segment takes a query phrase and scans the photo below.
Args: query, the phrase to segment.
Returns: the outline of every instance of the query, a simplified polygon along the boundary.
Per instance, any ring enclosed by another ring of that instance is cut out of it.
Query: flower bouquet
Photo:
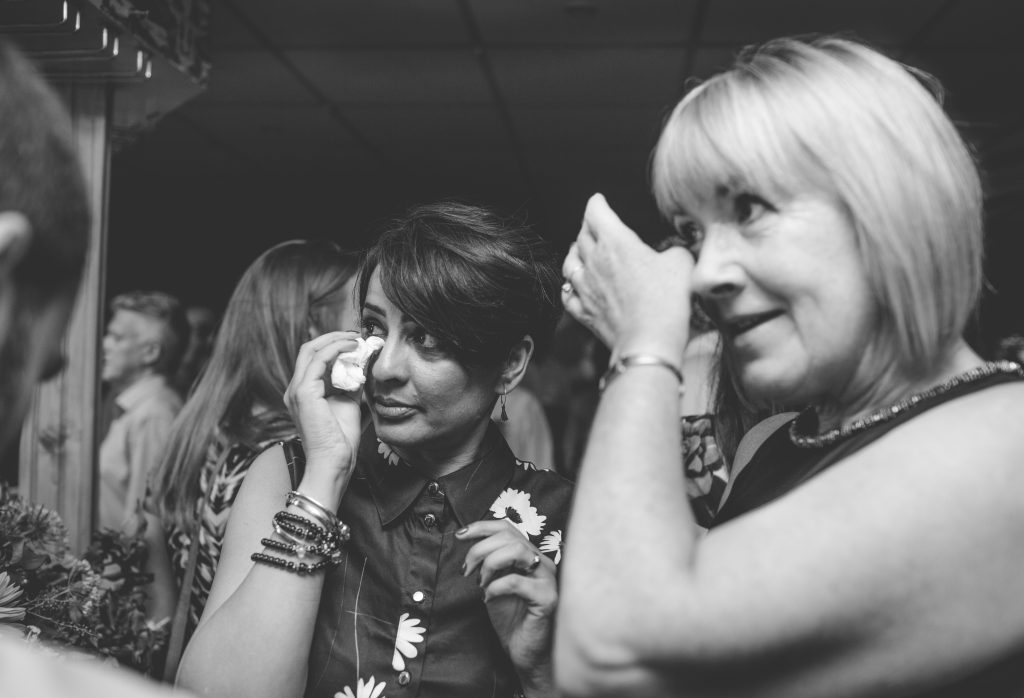
[[[6,485],[0,484],[0,629],[18,633],[52,647],[67,647],[108,658],[147,674],[155,675],[162,660],[169,629],[164,625],[147,622],[145,610],[145,585],[151,580],[144,571],[147,549],[140,532],[130,535],[109,529],[95,532],[89,547],[80,559],[70,553],[65,526],[58,515],[43,506],[28,502]]]

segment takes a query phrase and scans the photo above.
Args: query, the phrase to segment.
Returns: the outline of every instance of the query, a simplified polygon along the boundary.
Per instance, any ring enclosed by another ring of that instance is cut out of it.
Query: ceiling
[[[627,221],[649,236],[662,231],[648,194],[646,164],[662,118],[691,80],[725,66],[741,46],[784,34],[839,31],[861,37],[938,76],[949,90],[947,106],[978,149],[988,177],[993,237],[1024,222],[1010,207],[1024,191],[1024,47],[1024,3],[1012,0],[302,0],[213,0],[209,45],[211,69],[207,88],[114,156],[111,208],[111,285],[162,284],[186,297],[207,294],[213,304],[221,302],[240,272],[265,245],[281,239],[325,234],[352,245],[362,244],[374,222],[413,203],[453,195],[522,214],[559,246],[569,245],[589,194],[601,190]],[[1008,272],[993,269],[997,284],[1019,299]]]

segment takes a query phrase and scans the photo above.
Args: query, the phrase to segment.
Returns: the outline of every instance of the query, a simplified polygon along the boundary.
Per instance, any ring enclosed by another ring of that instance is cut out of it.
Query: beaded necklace
[[[828,446],[878,425],[889,421],[903,413],[928,403],[959,386],[976,382],[998,373],[1015,374],[1024,378],[1024,370],[1019,364],[1009,361],[998,361],[987,363],[958,375],[941,384],[903,399],[891,405],[879,409],[842,427],[837,427],[819,434],[800,433],[811,421],[817,425],[817,415],[814,407],[807,408],[789,425],[789,436],[792,443],[799,448],[818,448]]]

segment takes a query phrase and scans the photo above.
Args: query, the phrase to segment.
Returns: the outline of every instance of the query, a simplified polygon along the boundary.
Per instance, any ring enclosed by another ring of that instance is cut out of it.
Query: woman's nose
[[[726,225],[708,229],[698,254],[692,277],[692,289],[694,293],[708,300],[719,300],[738,294],[745,282],[745,271],[740,258],[738,242]]]
[[[366,372],[378,381],[384,381],[401,376],[403,371],[402,366],[401,349],[397,341],[387,338],[382,348],[371,358]]]

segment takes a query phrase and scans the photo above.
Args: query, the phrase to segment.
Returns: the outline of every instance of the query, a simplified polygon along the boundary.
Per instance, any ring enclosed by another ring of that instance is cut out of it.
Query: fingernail
[[[461,570],[464,577],[466,575],[467,567],[466,563],[464,562],[461,567]]]
[[[468,531],[468,526],[466,526],[456,531],[455,535],[460,536],[464,535],[469,532]]]

